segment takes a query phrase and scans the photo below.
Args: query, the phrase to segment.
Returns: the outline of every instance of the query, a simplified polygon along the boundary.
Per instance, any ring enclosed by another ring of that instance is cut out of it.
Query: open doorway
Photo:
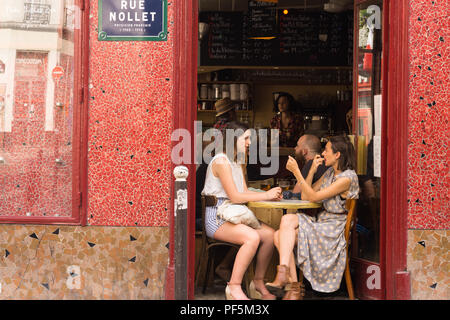
[[[247,165],[247,185],[256,189],[263,189],[282,185],[292,189],[295,182],[285,167],[288,155],[294,156],[297,139],[304,134],[316,135],[324,143],[329,136],[346,134],[352,136],[357,153],[357,170],[361,191],[357,209],[357,219],[353,231],[351,253],[354,268],[353,272],[362,264],[380,264],[380,172],[379,141],[381,114],[381,79],[382,31],[376,23],[383,20],[373,14],[381,14],[382,1],[368,1],[357,6],[352,1],[308,0],[249,1],[245,0],[199,0],[199,42],[197,78],[197,120],[201,122],[203,132],[215,125],[217,121],[214,103],[223,98],[229,98],[235,102],[236,120],[256,129],[271,129],[277,112],[277,99],[280,93],[287,93],[293,98],[302,126],[295,136],[280,143],[278,152],[280,159],[278,173],[271,175],[261,175],[261,163]],[[226,276],[225,270],[232,267],[232,253],[225,249],[217,251],[206,288],[206,296],[202,291],[203,281],[197,281],[195,296],[199,299],[223,299]],[[346,298],[345,280],[341,284],[341,288],[333,294],[321,294],[312,290],[305,279],[308,298]],[[277,229],[281,218],[280,210],[273,212],[263,210],[254,213],[264,222]],[[202,222],[200,212],[197,206],[196,241],[196,264],[206,263],[200,254]],[[196,197],[200,195],[207,168],[198,165]],[[272,281],[278,256],[275,250],[272,264],[266,275],[266,281]],[[195,274],[204,280],[206,274]]]

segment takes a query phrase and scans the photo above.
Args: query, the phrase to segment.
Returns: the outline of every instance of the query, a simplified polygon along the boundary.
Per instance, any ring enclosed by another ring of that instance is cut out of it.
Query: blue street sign
[[[167,0],[99,0],[98,21],[99,21],[98,36],[98,40],[103,41],[167,41]]]

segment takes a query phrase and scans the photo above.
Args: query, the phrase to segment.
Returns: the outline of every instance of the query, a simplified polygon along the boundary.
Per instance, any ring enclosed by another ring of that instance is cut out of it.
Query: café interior
[[[357,172],[361,191],[356,206],[356,218],[352,231],[349,252],[351,257],[375,262],[379,261],[380,175],[379,153],[381,88],[381,64],[382,40],[380,28],[371,28],[367,22],[371,14],[370,5],[382,6],[382,1],[368,1],[356,7],[353,0],[275,0],[259,1],[237,0],[199,0],[197,104],[197,120],[202,122],[203,132],[213,127],[216,121],[215,103],[220,99],[229,98],[234,102],[237,120],[256,130],[271,129],[271,121],[277,113],[277,97],[287,92],[294,98],[295,110],[301,118],[301,134],[317,135],[324,147],[328,137],[336,135],[348,135],[354,144],[357,155]],[[196,299],[223,299],[227,276],[216,269],[234,250],[226,246],[212,248],[206,258],[203,249],[201,206],[196,208]],[[246,165],[246,183],[251,188],[265,190],[278,185],[285,190],[292,190],[296,182],[293,175],[284,168],[289,155],[295,157],[295,142],[280,144],[275,151],[268,141],[268,153],[276,152],[279,158],[279,169],[274,175],[262,175],[260,169],[266,165],[258,162]],[[283,213],[281,209],[254,208],[254,214],[263,222],[277,229]],[[305,278],[306,298],[312,299],[331,298],[347,298],[346,282],[342,281],[340,290],[329,295],[313,291]],[[264,280],[272,280],[276,272],[278,255],[276,250]],[[203,175],[197,171],[197,195],[201,193]],[[313,215],[318,209],[308,209]],[[287,213],[293,213],[298,210],[290,209]]]

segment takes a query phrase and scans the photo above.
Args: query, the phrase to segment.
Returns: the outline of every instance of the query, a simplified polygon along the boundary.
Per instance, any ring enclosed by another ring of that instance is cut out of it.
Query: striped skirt
[[[226,221],[219,218],[217,218],[217,213],[218,207],[228,198],[217,198],[217,202],[216,206],[210,207],[206,207],[205,216],[205,227],[206,235],[210,238],[214,238],[215,233],[221,225],[223,225]]]

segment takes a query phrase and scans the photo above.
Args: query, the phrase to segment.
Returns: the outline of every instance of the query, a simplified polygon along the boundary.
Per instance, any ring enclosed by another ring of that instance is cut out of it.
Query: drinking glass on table
[[[284,180],[279,180],[278,184],[279,186],[280,188],[281,186],[282,191],[288,191],[290,186],[290,181],[288,180],[286,180],[282,179]]]

